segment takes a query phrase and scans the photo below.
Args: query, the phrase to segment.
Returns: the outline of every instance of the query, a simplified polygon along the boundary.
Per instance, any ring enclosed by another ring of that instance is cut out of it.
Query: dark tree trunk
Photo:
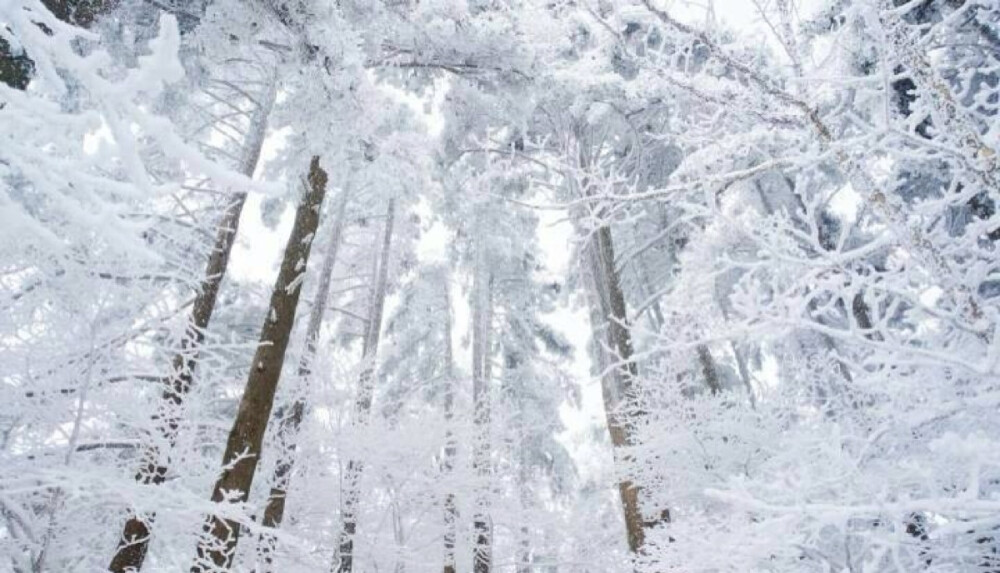
[[[186,330],[180,344],[180,351],[172,357],[171,371],[153,421],[155,436],[143,449],[141,467],[134,478],[143,485],[159,485],[165,480],[169,471],[169,451],[175,443],[184,399],[190,389],[198,360],[199,351],[216,305],[221,284],[226,272],[246,198],[246,193],[239,193],[232,198],[217,227],[216,235],[199,290],[193,303]],[[109,566],[109,571],[116,573],[141,570],[148,548],[154,514],[133,514],[126,520],[114,555]],[[275,92],[271,88],[252,119],[240,169],[242,174],[252,177],[258,163]]]
[[[276,529],[280,527],[284,516],[286,496],[295,461],[297,436],[306,410],[304,398],[300,396],[294,402],[289,410],[279,415],[278,442],[283,449],[279,454],[272,477],[270,493],[263,513],[262,526]],[[336,263],[344,225],[344,217],[349,197],[349,190],[345,187],[338,201],[331,231],[307,328],[305,346],[299,363],[298,376],[307,387],[312,374],[312,363],[315,357],[317,344],[329,295],[333,268]],[[260,549],[263,573],[272,571],[272,555],[276,542],[274,535],[263,533],[260,538]]]
[[[444,414],[446,429],[444,453],[442,471],[446,479],[450,479],[453,475],[457,446],[453,425],[454,421],[454,399],[455,391],[454,358],[451,345],[452,327],[451,300],[446,282],[441,286],[444,290],[446,321],[445,344],[446,377],[446,387],[444,395]],[[444,540],[444,558],[443,573],[456,573],[455,547],[457,536],[457,524],[458,520],[456,498],[455,494],[450,491],[445,495],[444,506],[444,521],[445,527]]]
[[[518,493],[521,524],[519,528],[518,549],[516,573],[531,573],[532,568],[531,533],[528,523],[528,514],[531,509],[531,492],[529,485],[531,478],[531,473],[528,460],[528,450],[529,446],[527,436],[528,429],[525,418],[522,414],[519,424],[518,488]]]
[[[301,287],[301,275],[305,272],[327,185],[327,173],[321,168],[318,156],[314,156],[310,164],[306,188],[300,201],[261,333],[260,338],[234,424],[230,432],[222,462],[224,469],[214,488],[212,501],[218,503],[226,501],[227,494],[237,493],[235,501],[246,502],[261,453],[264,434],[270,417],[276,390],[295,318]],[[200,573],[210,566],[230,568],[241,528],[237,522],[213,515],[209,517],[203,538],[198,542],[196,562],[191,569],[192,573]]]
[[[584,229],[589,235],[584,253],[592,294],[590,298],[592,326],[596,358],[600,368],[603,402],[616,470],[630,462],[629,448],[637,442],[634,432],[635,422],[644,415],[640,408],[637,387],[638,368],[635,361],[629,320],[619,273],[615,266],[614,246],[610,226],[606,222],[595,229]],[[645,522],[640,505],[640,489],[630,480],[620,476],[618,484],[629,550],[633,554],[640,553],[645,541],[645,529],[661,522],[669,522],[669,510],[664,510],[659,521]],[[575,129],[578,167],[586,172],[594,168],[593,143],[585,128],[579,126]],[[593,190],[588,176],[575,183],[577,193],[584,198],[592,195]]]
[[[474,272],[472,333],[473,363],[472,368],[475,436],[473,468],[479,482],[473,522],[474,539],[473,556],[473,573],[490,573],[492,566],[492,530],[489,512],[489,483],[492,471],[490,460],[490,435],[491,411],[490,366],[492,322],[492,276],[488,268],[482,243],[476,246],[476,263]]]
[[[633,358],[633,348],[625,301],[618,274],[614,266],[614,250],[610,228],[604,225],[592,234],[587,250],[591,278],[593,283],[595,332],[602,330],[611,356],[604,355],[602,361],[602,389],[606,418],[616,462],[628,462],[626,450],[636,442],[631,422],[641,415],[636,386],[637,366]],[[643,520],[639,499],[639,488],[629,480],[623,479],[619,481],[619,494],[622,505],[629,549],[634,555],[640,552],[645,540],[645,527],[657,524]],[[596,340],[599,355],[605,354],[600,340]],[[664,511],[661,521],[669,521],[669,513]]]

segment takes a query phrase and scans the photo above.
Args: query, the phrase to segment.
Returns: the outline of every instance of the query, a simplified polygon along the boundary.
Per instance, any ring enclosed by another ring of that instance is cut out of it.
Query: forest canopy
[[[339,573],[1000,572],[1000,0],[1,0],[0,5],[0,572]]]

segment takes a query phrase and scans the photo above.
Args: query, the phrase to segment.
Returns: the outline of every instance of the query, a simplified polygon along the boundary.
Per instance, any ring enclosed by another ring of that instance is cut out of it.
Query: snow
[[[446,559],[467,571],[474,553],[474,518],[491,523],[492,572],[553,568],[574,573],[690,571],[964,571],[996,568],[1000,451],[997,244],[996,98],[996,2],[887,4],[868,0],[729,0],[483,5],[448,0],[401,4],[303,5],[302,11],[250,10],[239,0],[212,0],[197,17],[138,0],[112,3],[94,24],[63,22],[37,0],[0,2],[0,37],[34,61],[27,90],[0,84],[0,486],[0,560],[14,571],[106,571],[133,511],[155,513],[142,572],[187,570],[216,538],[203,534],[205,519],[241,528],[232,564],[198,571],[328,571],[351,540],[355,571],[441,571]],[[308,164],[315,156],[329,177],[315,232],[289,239]],[[273,488],[285,492],[285,519],[275,528],[260,520]],[[235,229],[222,216],[243,193],[247,200]],[[229,231],[238,240],[229,259],[213,245]],[[289,284],[274,286],[280,268],[295,270]]]

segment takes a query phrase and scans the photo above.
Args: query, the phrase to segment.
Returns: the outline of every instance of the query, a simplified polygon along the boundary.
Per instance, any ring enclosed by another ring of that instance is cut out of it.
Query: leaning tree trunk
[[[451,345],[452,325],[451,300],[447,283],[443,284],[446,316],[445,347],[446,386],[444,395],[445,443],[442,470],[445,480],[449,488],[454,471],[454,467],[457,450],[457,444],[454,428],[455,371],[453,354]],[[455,545],[457,537],[457,511],[456,496],[450,488],[445,495],[444,504],[444,519],[445,531],[443,540],[444,546],[444,558],[443,573],[456,573]]]
[[[632,422],[641,415],[636,388],[637,366],[633,357],[633,348],[624,296],[614,264],[614,251],[610,227],[603,226],[592,233],[587,249],[591,282],[595,341],[601,369],[602,392],[607,423],[612,443],[615,462],[619,465],[628,461],[627,449],[636,444]],[[623,479],[618,484],[626,528],[629,550],[635,554],[641,552],[645,539],[645,528],[657,522],[646,523],[642,515],[639,500],[640,490],[631,480]],[[663,511],[661,520],[669,522],[669,512]],[[601,337],[607,345],[605,349]]]
[[[362,370],[359,376],[355,410],[354,426],[360,428],[367,425],[371,410],[374,390],[376,357],[379,343],[382,319],[387,288],[389,259],[392,240],[395,210],[395,201],[391,199],[387,208],[385,228],[376,281],[373,288],[366,333],[363,346]],[[341,530],[337,554],[334,564],[333,570],[339,573],[349,573],[353,570],[354,540],[357,530],[357,511],[360,500],[360,488],[364,465],[363,460],[356,458],[348,461],[344,481],[345,487],[342,501]]]
[[[491,400],[490,389],[492,314],[492,276],[487,266],[483,244],[481,240],[476,248],[476,260],[473,279],[472,342],[472,367],[475,434],[473,458],[473,468],[478,482],[473,523],[474,538],[473,557],[473,573],[490,573],[492,557],[492,530],[489,511],[489,482],[491,477],[490,448]]]
[[[193,303],[186,330],[180,342],[181,349],[172,357],[172,370],[153,421],[155,436],[145,447],[140,468],[134,479],[145,485],[159,485],[165,481],[169,468],[169,452],[175,444],[183,402],[190,389],[204,335],[215,308],[221,284],[226,272],[247,194],[239,193],[233,196],[217,227],[216,235],[199,290]],[[118,573],[141,570],[148,548],[154,514],[132,514],[126,520],[114,555],[109,566],[109,572]],[[241,160],[240,172],[248,177],[252,177],[258,163],[266,131],[267,120],[274,102],[275,92],[272,84],[252,118]]]
[[[312,364],[317,351],[316,347],[329,295],[333,268],[336,263],[344,225],[344,218],[349,196],[349,189],[345,187],[336,206],[331,230],[315,296],[309,317],[305,344],[297,372],[300,380],[307,388],[312,374]],[[283,519],[287,492],[295,461],[297,438],[306,408],[304,397],[299,396],[284,416],[279,415],[278,439],[282,449],[279,453],[272,477],[270,493],[263,513],[262,526],[275,529],[281,526]],[[273,551],[276,545],[275,535],[262,533],[258,544],[262,563],[260,571],[264,573],[272,571]]]
[[[634,433],[635,422],[644,415],[639,407],[637,388],[638,367],[635,361],[629,320],[619,274],[616,268],[613,240],[610,228],[606,222],[594,229],[580,229],[587,232],[587,242],[583,253],[590,281],[589,301],[595,353],[600,370],[603,402],[616,471],[631,461],[628,450],[638,442]],[[669,510],[664,510],[656,521],[644,522],[640,504],[640,488],[630,480],[621,477],[618,484],[629,549],[633,555],[641,553],[645,540],[645,528],[670,520]],[[574,129],[576,142],[577,166],[583,175],[579,180],[570,179],[571,190],[582,197],[589,197],[595,193],[589,173],[595,168],[595,147],[585,128],[578,126]],[[586,216],[582,211],[573,215],[579,219]]]
[[[237,416],[228,438],[222,462],[223,470],[214,488],[212,502],[231,501],[246,502],[261,454],[263,439],[273,405],[276,390],[295,318],[302,282],[319,219],[320,211],[326,191],[327,175],[320,165],[320,157],[314,156],[311,161],[305,190],[299,204],[261,333]],[[229,568],[235,553],[240,527],[238,522],[214,515],[209,517],[204,534],[198,545],[196,560],[190,571],[198,573],[214,567]]]

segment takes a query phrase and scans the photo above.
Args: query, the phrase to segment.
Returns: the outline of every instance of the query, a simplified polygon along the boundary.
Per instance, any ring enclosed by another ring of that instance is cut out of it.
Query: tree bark
[[[630,448],[635,445],[634,422],[644,415],[639,406],[636,383],[638,368],[635,361],[629,320],[619,274],[616,268],[613,239],[609,225],[605,223],[592,230],[587,229],[587,243],[583,253],[590,281],[591,322],[596,357],[601,374],[602,394],[607,425],[612,444],[614,463],[617,471],[631,460]],[[635,555],[640,553],[645,541],[645,527],[670,520],[669,511],[664,509],[658,521],[645,522],[640,507],[640,488],[627,478],[619,477],[618,487],[626,530],[627,541],[630,552]],[[577,148],[577,166],[585,175],[579,180],[571,180],[570,184],[581,197],[591,196],[593,191],[589,173],[595,167],[594,144],[583,126],[576,126],[574,132]],[[580,212],[577,216],[590,216]]]
[[[473,522],[474,537],[473,573],[490,573],[492,564],[492,529],[489,513],[489,483],[491,475],[490,449],[491,397],[490,386],[491,366],[492,300],[492,276],[488,268],[483,245],[481,240],[476,247],[476,260],[473,280],[472,369],[475,435],[473,469],[479,482]]]
[[[387,287],[389,259],[391,249],[395,210],[395,201],[391,198],[387,208],[385,228],[376,281],[372,291],[372,297],[363,349],[362,369],[358,381],[354,423],[356,427],[364,427],[368,423],[373,399],[375,366]],[[341,530],[337,555],[332,569],[338,573],[349,573],[353,570],[354,548],[354,540],[357,530],[357,511],[360,500],[360,488],[364,465],[363,459],[358,458],[349,460],[343,482],[345,486],[342,503]]]
[[[222,462],[223,469],[213,491],[212,501],[219,503],[226,501],[246,502],[251,487],[262,448],[263,439],[272,408],[275,394],[295,318],[303,278],[319,220],[320,211],[326,191],[327,175],[320,165],[320,157],[314,156],[311,161],[305,190],[298,207],[260,337],[260,343],[256,351],[234,424],[230,432]],[[235,553],[240,527],[236,521],[211,515],[205,526],[206,535],[199,541],[196,560],[191,573],[200,573],[208,567],[230,568]]]
[[[155,436],[143,449],[141,466],[134,479],[144,485],[159,485],[165,481],[169,470],[169,453],[176,441],[183,401],[191,386],[205,332],[215,309],[221,284],[226,273],[247,194],[240,193],[233,196],[217,226],[216,235],[199,290],[194,300],[186,329],[180,344],[181,348],[172,358],[170,374],[157,411],[153,418]],[[150,513],[142,515],[132,513],[126,520],[114,555],[109,566],[109,572],[124,573],[141,569],[147,552],[155,515]],[[239,171],[248,177],[252,177],[258,163],[266,132],[267,120],[274,102],[275,92],[272,84],[251,121]]]
[[[405,573],[406,568],[403,557],[403,553],[405,549],[406,541],[405,533],[398,505],[398,503],[393,503],[392,516],[394,535],[394,540],[396,544],[396,562],[394,568],[394,573]]]
[[[520,417],[519,439],[520,443],[518,465],[518,491],[520,519],[516,573],[531,573],[532,568],[531,561],[532,557],[531,550],[531,537],[527,519],[531,504],[529,483],[531,476],[528,461],[527,425],[523,413]]]
[[[592,291],[592,318],[598,357],[601,368],[602,392],[607,423],[612,443],[616,467],[629,460],[628,448],[636,442],[630,419],[641,416],[636,389],[637,366],[633,358],[633,347],[624,297],[618,274],[614,266],[614,251],[610,227],[602,226],[591,235],[587,251]],[[621,479],[618,485],[625,523],[629,549],[634,555],[640,552],[645,540],[645,529],[648,524],[643,519],[639,500],[640,490],[631,480]],[[669,521],[669,513],[664,511],[662,521]],[[602,332],[607,349],[600,343]]]
[[[299,363],[297,375],[307,388],[312,375],[312,364],[317,352],[316,347],[329,297],[332,274],[338,255],[345,219],[345,214],[350,192],[349,188],[345,187],[336,205],[332,225],[307,328],[305,345]],[[299,395],[285,415],[279,414],[278,440],[281,448],[272,476],[270,493],[263,514],[262,525],[269,528],[278,529],[282,524],[288,487],[294,467],[299,430],[305,414],[306,406],[304,397]],[[276,545],[276,536],[263,532],[258,543],[262,564],[259,571],[267,573],[273,570],[273,551]]]
[[[442,285],[444,290],[446,321],[445,344],[446,378],[446,385],[443,402],[446,431],[442,470],[447,484],[453,476],[455,459],[457,452],[457,443],[454,431],[454,415],[455,375],[454,358],[451,345],[452,329],[452,323],[451,300],[447,283]],[[444,520],[445,530],[443,542],[444,546],[444,558],[443,573],[456,573],[455,547],[457,536],[457,506],[455,492],[449,491],[445,494],[444,507]]]

